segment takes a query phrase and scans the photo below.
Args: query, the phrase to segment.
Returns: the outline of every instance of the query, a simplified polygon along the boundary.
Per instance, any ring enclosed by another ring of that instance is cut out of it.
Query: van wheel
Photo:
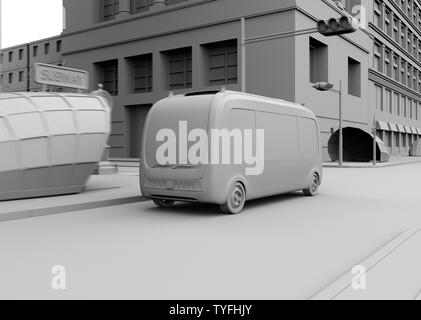
[[[303,190],[304,195],[309,196],[314,196],[317,194],[320,183],[320,179],[318,174],[317,173],[313,173],[313,174],[309,187]]]
[[[245,203],[246,195],[245,190],[242,184],[238,182],[236,182],[230,190],[228,200],[226,204],[220,206],[222,211],[225,213],[232,214],[236,214],[241,212],[243,208]]]
[[[168,208],[173,206],[175,202],[176,201],[171,200],[155,199],[153,199],[153,202],[159,207],[164,208]]]

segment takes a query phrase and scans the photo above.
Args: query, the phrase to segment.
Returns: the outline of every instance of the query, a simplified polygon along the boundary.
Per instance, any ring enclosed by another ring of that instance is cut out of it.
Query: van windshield
[[[187,134],[194,129],[201,129],[208,132],[209,124],[209,114],[212,101],[214,95],[201,95],[203,96],[181,97],[177,97],[159,102],[152,108],[148,123],[146,125],[144,153],[148,167],[161,167],[157,159],[157,153],[159,148],[165,144],[168,140],[166,132],[174,132],[176,139],[176,158],[175,163],[168,164],[168,167],[174,166],[175,167],[181,163],[185,166],[190,166],[180,162],[180,156],[179,151],[180,143],[187,143],[187,151],[196,142],[188,142],[187,137],[183,135],[179,128],[187,123]],[[164,141],[156,141],[160,132],[165,137]]]

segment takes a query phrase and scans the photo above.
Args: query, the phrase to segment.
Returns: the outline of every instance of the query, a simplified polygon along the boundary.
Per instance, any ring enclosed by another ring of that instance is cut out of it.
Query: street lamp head
[[[319,91],[328,91],[332,89],[334,85],[326,82],[318,82],[314,84],[313,83],[313,88],[314,88]]]

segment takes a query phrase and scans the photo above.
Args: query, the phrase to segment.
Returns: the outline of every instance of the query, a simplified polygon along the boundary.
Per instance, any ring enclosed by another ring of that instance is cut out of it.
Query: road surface
[[[326,169],[319,196],[313,198],[303,197],[301,192],[249,202],[241,215],[222,215],[216,206],[180,204],[171,209],[156,209],[151,201],[146,202],[0,223],[0,298],[77,299],[93,298],[100,299],[307,299],[351,269],[404,230],[421,226],[420,191],[421,163],[410,165],[377,169]],[[52,268],[58,264],[66,269],[66,290],[53,290],[51,285],[53,277]]]

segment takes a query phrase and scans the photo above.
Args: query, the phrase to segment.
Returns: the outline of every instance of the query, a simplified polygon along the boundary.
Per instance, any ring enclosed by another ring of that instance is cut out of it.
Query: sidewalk
[[[380,168],[398,166],[412,164],[421,162],[421,157],[409,157],[391,156],[390,161],[382,163],[377,163],[376,166],[373,166],[373,162],[345,162],[342,168]],[[339,168],[338,162],[324,162],[322,167],[331,168]]]
[[[118,174],[98,176],[92,175],[88,180],[85,191],[79,194],[50,197],[28,199],[7,201],[0,202],[0,221],[14,220],[49,215],[89,209],[113,206],[118,205],[143,201],[145,200],[140,193],[138,168],[121,168]]]

